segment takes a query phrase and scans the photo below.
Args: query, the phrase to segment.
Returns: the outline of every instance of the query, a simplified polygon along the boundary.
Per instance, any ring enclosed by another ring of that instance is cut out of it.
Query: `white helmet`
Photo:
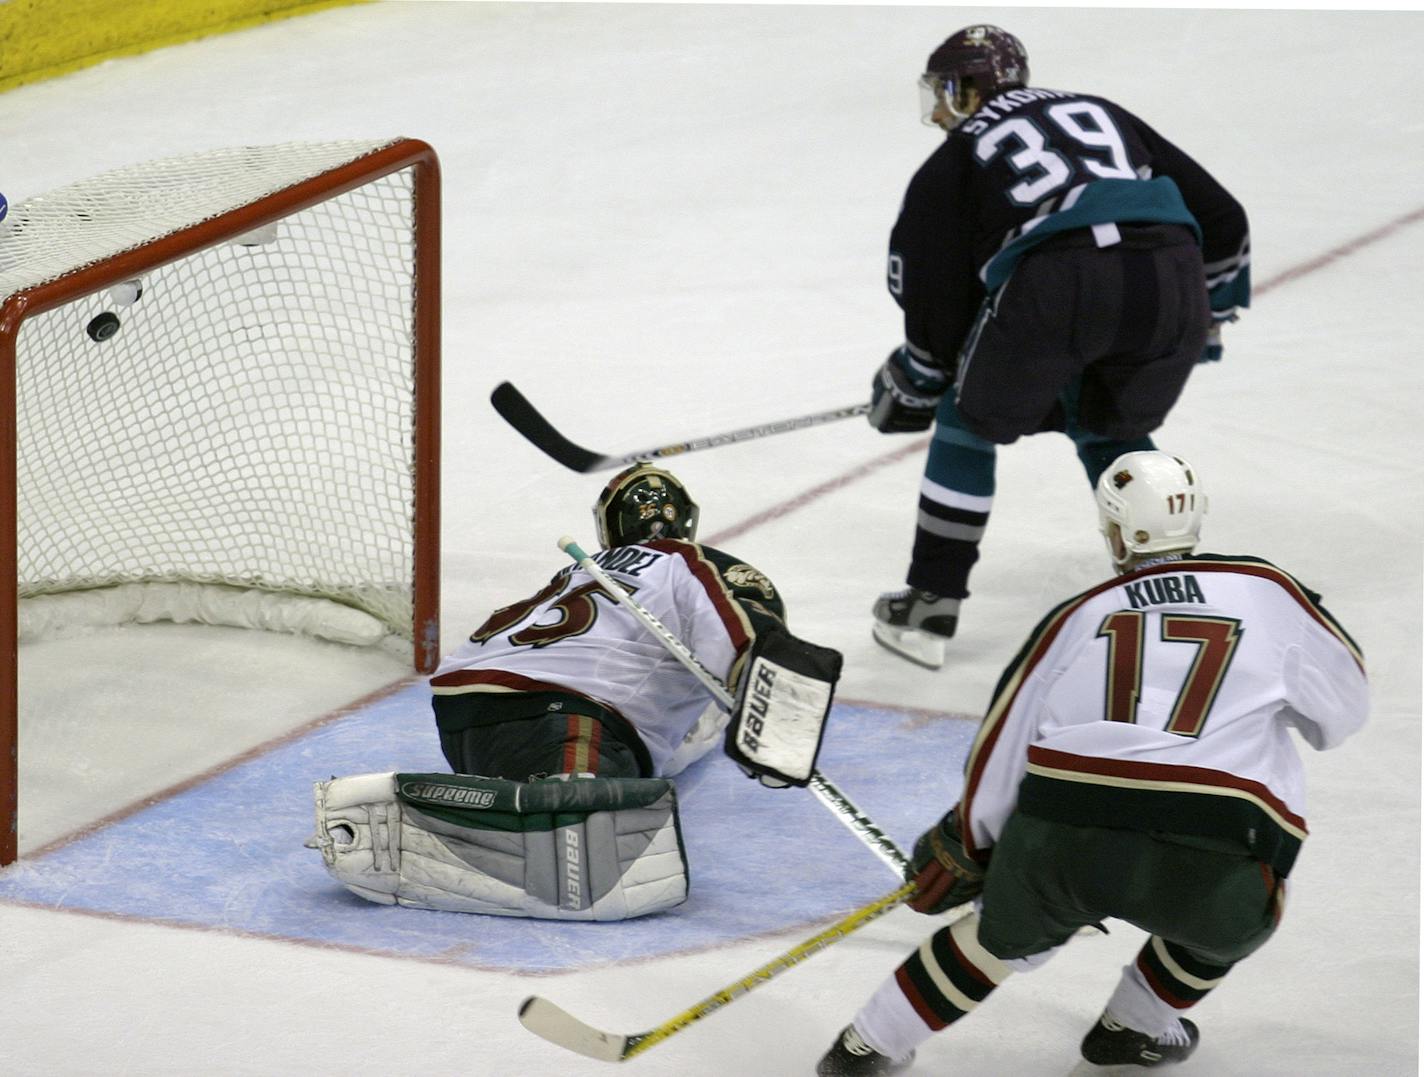
[[[1203,517],[1207,508],[1207,498],[1191,466],[1180,458],[1161,451],[1139,451],[1122,454],[1101,475],[1095,488],[1101,529],[1107,541],[1113,562],[1120,572],[1132,561],[1163,554],[1188,552],[1197,545]],[[1113,543],[1112,524],[1121,537],[1121,553]]]

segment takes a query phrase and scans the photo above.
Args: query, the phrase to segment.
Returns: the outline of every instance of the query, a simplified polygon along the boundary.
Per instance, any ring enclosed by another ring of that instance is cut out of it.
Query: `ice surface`
[[[511,379],[573,439],[603,452],[623,451],[855,403],[901,327],[881,281],[885,242],[907,177],[936,143],[918,122],[915,79],[925,56],[950,30],[983,17],[1008,26],[1028,44],[1036,83],[1116,98],[1214,170],[1251,212],[1258,302],[1227,334],[1225,361],[1199,369],[1158,440],[1197,464],[1211,493],[1207,549],[1269,557],[1322,592],[1369,661],[1374,705],[1371,725],[1340,751],[1308,758],[1311,834],[1293,878],[1286,920],[1273,942],[1233,972],[1196,1014],[1204,1044],[1181,1074],[1347,1077],[1417,1073],[1422,525],[1420,259],[1424,129],[1415,74],[1424,21],[1414,12],[379,3],[317,14],[127,59],[0,95],[1,189],[12,202],[129,162],[222,145],[410,134],[442,155],[445,224],[444,636],[447,650],[493,607],[536,588],[563,562],[554,539],[567,532],[585,543],[599,478],[558,470],[487,408],[491,388]],[[271,859],[260,841],[277,805],[305,793],[284,783],[246,793],[250,810],[228,835],[208,820],[193,834],[194,859],[82,871],[75,885],[90,891],[131,887],[139,876],[154,890],[150,914],[54,895],[0,901],[0,1011],[5,1073],[50,1074],[479,1074],[560,1077],[605,1072],[606,1065],[564,1054],[522,1030],[519,1001],[541,993],[600,1028],[642,1032],[737,979],[817,930],[787,910],[775,856],[797,821],[818,810],[807,794],[743,791],[759,808],[725,821],[746,850],[746,923],[723,938],[660,941],[656,956],[526,973],[352,934],[351,904],[306,912],[306,936],[248,928],[258,913],[292,918],[293,907],[261,909],[251,879],[314,870],[311,859]],[[875,594],[901,585],[914,521],[921,453],[857,420],[688,456],[675,464],[702,506],[705,531],[775,578],[787,595],[794,629],[843,651],[841,699],[901,711],[936,744],[951,715],[981,713],[993,682],[1032,624],[1053,603],[1106,572],[1092,504],[1069,444],[1050,434],[1000,452],[998,498],[968,603],[944,670],[929,673],[894,658],[871,641],[867,615]],[[390,657],[233,629],[149,628],[28,647],[22,656],[22,850],[31,853],[118,812],[112,831],[139,824],[143,799],[186,782],[173,806],[299,748],[327,744],[350,703],[402,677]],[[631,1062],[642,1073],[694,1077],[805,1074],[863,998],[934,923],[901,909]],[[1012,979],[977,1014],[925,1046],[915,1073],[1061,1076],[1141,935],[1128,929],[1079,942],[1034,974]],[[256,862],[207,883],[228,913],[164,922],[156,911],[201,868],[198,848],[252,841]],[[957,756],[939,784],[906,765],[901,798],[876,810],[934,814],[957,783]],[[889,889],[875,859],[845,840],[829,818],[826,874]],[[504,944],[530,928],[468,917],[466,951]],[[780,832],[736,830],[758,818],[769,797],[804,797]],[[49,855],[72,856],[111,840],[104,830]],[[363,731],[363,758],[379,759],[383,731]],[[854,757],[832,775],[853,795]],[[865,761],[891,782],[896,758]],[[314,752],[313,772],[346,764]]]

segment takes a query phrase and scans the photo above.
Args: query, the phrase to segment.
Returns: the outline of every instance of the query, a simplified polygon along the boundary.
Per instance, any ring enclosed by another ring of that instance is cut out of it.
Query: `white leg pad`
[[[363,898],[383,904],[395,904],[400,881],[401,836],[400,831],[401,810],[395,795],[394,772],[351,777],[315,783],[316,833],[305,845],[320,851],[328,871]]]
[[[336,779],[315,784],[317,834],[306,844],[321,851],[327,871],[351,891],[369,900],[437,910],[575,920],[618,920],[645,915],[680,904],[687,896],[686,859],[677,822],[675,794],[669,782],[641,783],[640,796],[601,798],[603,788],[620,786],[608,779],[574,779],[551,789],[558,804],[550,804],[551,786],[540,789],[533,808],[523,810],[519,793],[534,787],[500,780],[431,775],[419,787],[479,793],[483,782],[500,799],[485,808],[451,801],[438,810],[419,807],[397,795],[397,775],[379,774]],[[570,822],[552,827],[551,810]]]

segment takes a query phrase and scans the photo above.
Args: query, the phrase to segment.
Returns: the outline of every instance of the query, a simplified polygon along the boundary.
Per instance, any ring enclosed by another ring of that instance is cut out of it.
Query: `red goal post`
[[[18,856],[18,673],[21,609],[49,602],[43,624],[69,617],[79,595],[126,611],[116,619],[205,621],[296,631],[348,642],[408,643],[415,670],[429,673],[438,662],[440,379],[440,172],[435,150],[420,140],[400,138],[218,149],[124,168],[12,205],[0,231],[0,674],[0,866]]]

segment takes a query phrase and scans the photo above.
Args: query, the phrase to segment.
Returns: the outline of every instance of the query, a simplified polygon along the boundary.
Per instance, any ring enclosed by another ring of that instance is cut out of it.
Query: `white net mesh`
[[[21,597],[138,582],[192,581],[327,598],[366,612],[407,638],[411,637],[413,574],[414,274],[413,177],[407,168],[283,218],[272,233],[193,252],[142,276],[140,298],[111,287],[24,321],[17,346],[19,570]],[[127,168],[13,206],[8,234],[0,237],[0,297],[12,294],[252,202],[388,144],[382,141],[229,149]],[[96,320],[108,313],[120,324],[106,340]]]

